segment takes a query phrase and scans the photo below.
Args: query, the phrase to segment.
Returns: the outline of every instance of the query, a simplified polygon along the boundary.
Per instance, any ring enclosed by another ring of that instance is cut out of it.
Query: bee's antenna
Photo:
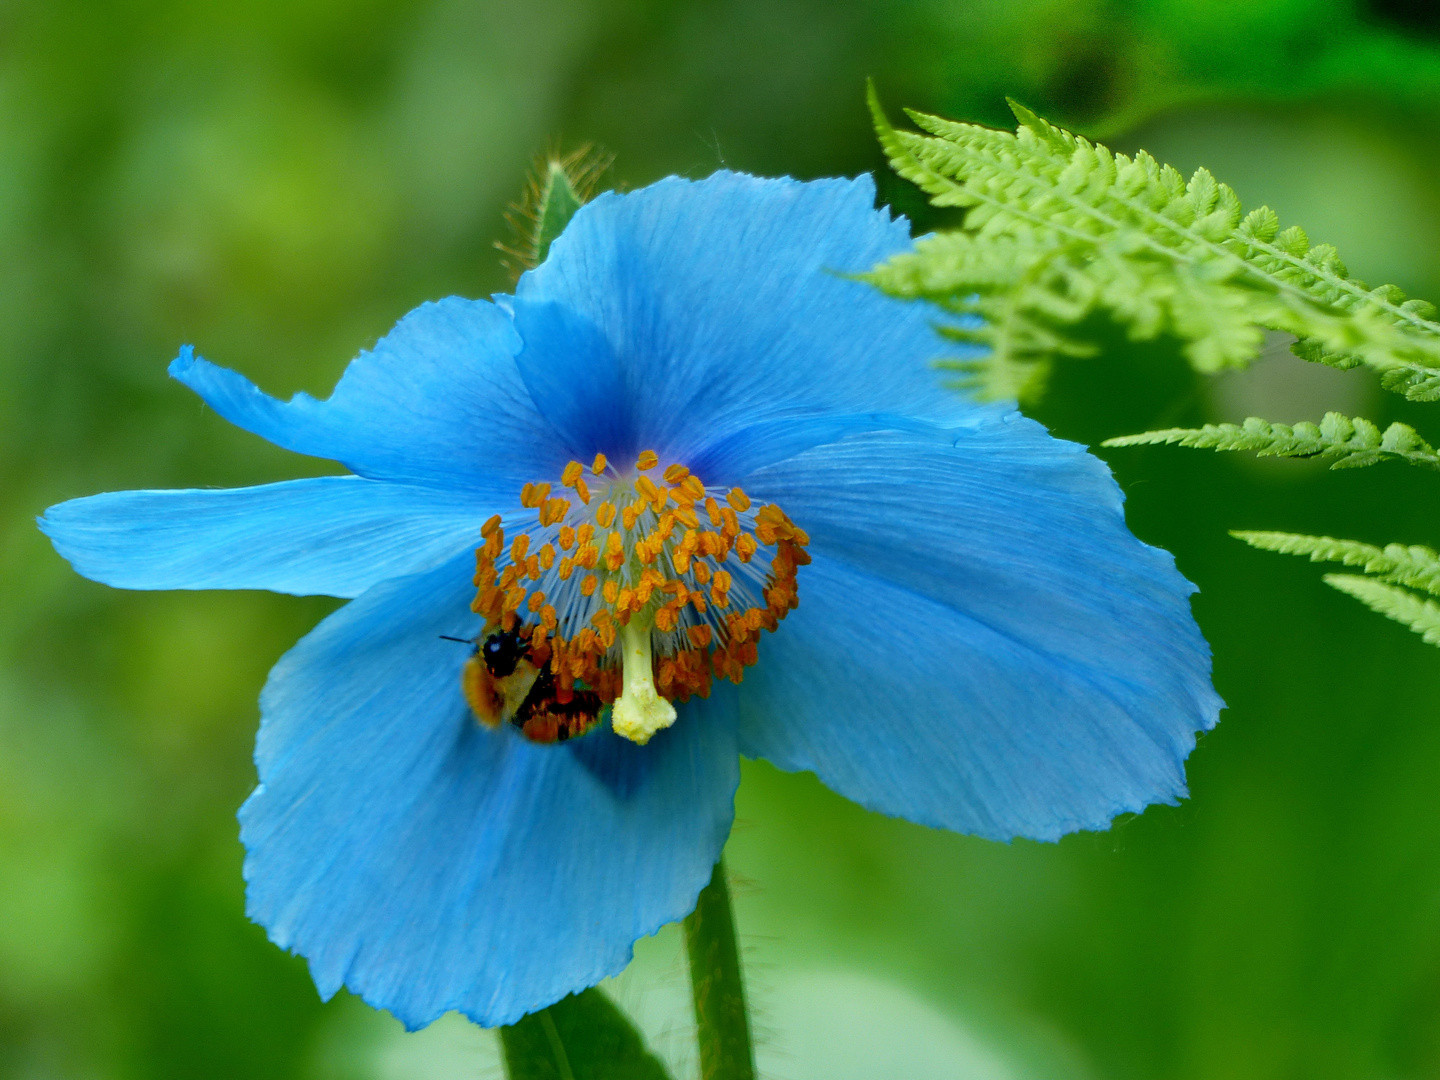
[[[441,634],[438,638],[445,640],[461,643],[469,645],[474,645],[474,640],[462,638]]]

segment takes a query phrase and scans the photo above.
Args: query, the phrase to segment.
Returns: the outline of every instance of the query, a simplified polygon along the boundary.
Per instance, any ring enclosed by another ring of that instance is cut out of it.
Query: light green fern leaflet
[[[1383,548],[1355,541],[1268,531],[1232,531],[1231,535],[1257,548],[1284,554],[1306,555],[1313,562],[1340,562],[1345,565],[1361,567],[1366,573],[1386,582],[1418,588],[1440,597],[1440,554],[1427,547],[1390,544]]]
[[[1235,531],[1230,534],[1262,550],[1308,556],[1312,562],[1337,562],[1362,568],[1366,575],[1328,574],[1323,577],[1326,583],[1354,597],[1381,614],[1406,625],[1430,644],[1440,645],[1440,604],[1411,592],[1404,585],[1440,597],[1440,553],[1426,547],[1390,544],[1383,548],[1361,542],[1267,531]]]
[[[1195,368],[1206,372],[1245,365],[1259,355],[1265,328],[1293,334],[1297,355],[1341,367],[1368,365],[1382,372],[1386,387],[1422,400],[1440,399],[1440,327],[1428,302],[1409,300],[1394,286],[1370,287],[1349,277],[1333,246],[1313,245],[1298,226],[1281,231],[1277,216],[1264,206],[1245,215],[1234,191],[1201,168],[1188,180],[1142,151],[1131,158],[1064,131],[1012,102],[1019,126],[1015,133],[909,112],[926,134],[898,131],[888,123],[871,88],[870,98],[879,137],[895,170],[922,188],[936,205],[968,208],[962,228],[921,239],[913,250],[873,269],[865,278],[893,296],[931,301],[957,315],[976,316],[946,330],[952,338],[986,347],[986,356],[951,363],[976,392],[987,397],[1034,396],[1055,356],[1089,351],[1071,328],[1097,311],[1120,321],[1135,340],[1175,335]]]
[[[1440,469],[1440,455],[1409,426],[1396,421],[1382,432],[1371,422],[1362,418],[1349,419],[1337,412],[1327,413],[1319,425],[1303,421],[1292,426],[1250,417],[1242,424],[1208,424],[1196,429],[1166,429],[1107,439],[1102,445],[1109,447],[1164,444],[1221,450],[1248,450],[1263,456],[1333,459],[1333,469],[1364,467],[1391,458]]]
[[[1402,588],[1359,575],[1327,574],[1324,578],[1326,583],[1351,595],[1382,615],[1406,625],[1431,645],[1440,645],[1440,605],[1431,599],[1419,597]]]

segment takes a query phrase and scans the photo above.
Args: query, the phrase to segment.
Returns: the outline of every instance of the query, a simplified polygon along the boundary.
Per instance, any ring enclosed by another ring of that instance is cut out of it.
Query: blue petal
[[[580,210],[551,250],[545,264],[521,278],[514,305],[526,347],[516,360],[540,412],[564,417],[574,440],[614,454],[630,450],[604,444],[616,411],[628,409],[637,438],[669,459],[694,462],[710,444],[731,438],[738,429],[762,421],[826,413],[882,412],[954,421],[974,407],[940,385],[929,361],[951,349],[934,333],[935,309],[890,300],[868,285],[844,278],[910,246],[907,221],[873,209],[874,187],[869,177],[804,183],[720,172],[698,183],[672,177],[628,195],[604,194]],[[543,312],[570,309],[570,324],[588,324],[587,339],[603,339],[609,347],[569,350],[564,333],[542,334],[535,327]]]
[[[453,297],[412,310],[373,350],[352,361],[329,399],[321,401],[302,393],[283,403],[262,393],[241,375],[194,357],[188,346],[171,366],[171,375],[191,388],[227,420],[292,451],[342,462],[364,477],[463,487],[487,493],[514,495],[523,483],[556,474],[568,460],[537,413],[515,367],[512,356],[520,346],[507,313],[493,304]]]
[[[114,587],[138,589],[262,589],[299,595],[356,596],[381,580],[426,569],[478,544],[480,526],[493,510],[472,494],[373,481],[353,476],[314,478],[241,489],[133,491],[108,493],[51,506],[38,525],[81,575]]]
[[[564,745],[535,746],[507,729],[488,732],[475,724],[460,696],[459,677],[466,650],[437,636],[475,634],[477,621],[468,609],[471,563],[459,559],[441,569],[378,586],[321,624],[278,663],[261,697],[263,719],[256,757],[261,783],[241,812],[249,911],[277,943],[307,957],[320,992],[327,997],[344,985],[415,1029],[453,1008],[486,1026],[507,1023],[624,968],[635,940],[690,911],[729,832],[738,777],[734,690],[685,706],[675,725],[639,748],[605,731]]]
[[[1050,438],[1039,425],[1011,413],[968,431],[871,433],[819,448],[756,473],[744,486],[754,497],[777,501],[810,536],[814,563],[799,572],[801,605],[761,647],[761,661],[742,685],[741,751],[792,770],[812,769],[829,787],[867,807],[922,823],[990,837],[1053,839],[1076,829],[1103,828],[1114,815],[1185,794],[1183,766],[1197,731],[1213,727],[1222,704],[1211,688],[1209,651],[1188,609],[1192,586],[1176,572],[1171,555],[1137,541],[1124,526],[1120,493],[1103,464],[1077,446]]]

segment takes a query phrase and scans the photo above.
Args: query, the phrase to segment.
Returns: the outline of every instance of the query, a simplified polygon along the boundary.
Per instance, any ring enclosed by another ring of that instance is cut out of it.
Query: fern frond
[[[1319,425],[1303,421],[1292,426],[1250,417],[1242,424],[1209,424],[1197,429],[1166,429],[1107,439],[1102,445],[1109,447],[1166,444],[1221,450],[1249,450],[1263,456],[1333,459],[1332,469],[1370,466],[1391,457],[1440,470],[1440,454],[1406,424],[1394,422],[1382,433],[1375,424],[1362,418],[1348,418],[1336,412],[1328,412]]]
[[[1106,312],[1139,341],[1165,334],[1179,338],[1192,365],[1203,372],[1243,366],[1260,354],[1264,328],[1294,334],[1296,355],[1342,368],[1364,364],[1381,372],[1385,386],[1419,400],[1440,399],[1440,326],[1429,303],[1408,299],[1394,286],[1369,287],[1350,276],[1332,246],[1313,245],[1298,226],[1282,230],[1277,216],[1265,206],[1245,214],[1234,191],[1201,168],[1189,180],[1143,151],[1128,157],[1060,129],[1012,102],[1019,125],[1014,133],[909,112],[922,133],[898,131],[887,121],[872,85],[869,98],[877,132],[894,170],[926,191],[935,205],[967,208],[963,229],[920,239],[913,250],[878,266],[864,277],[893,296],[931,301],[952,310],[980,313],[986,305],[1006,311],[1009,327],[990,322],[973,333],[1000,366],[1045,364],[1047,354],[1033,343],[1047,339],[1066,343],[1049,353],[1083,349],[1067,330],[1094,312]]]
[[[510,258],[501,261],[516,280],[524,270],[534,268],[544,261],[550,246],[579,208],[592,197],[601,177],[613,162],[613,155],[585,145],[567,154],[547,151],[536,158],[519,200],[510,206],[504,218],[512,233],[511,243],[496,242],[494,246]]]
[[[1403,623],[1416,633],[1420,634],[1427,643],[1434,645],[1440,644],[1440,605],[1433,600],[1420,597],[1397,586],[1359,575],[1328,574],[1323,577],[1326,583],[1358,599],[1372,609],[1395,621]]]
[[[1440,597],[1440,554],[1428,547],[1388,544],[1383,548],[1362,542],[1268,531],[1241,531],[1232,531],[1231,535],[1259,549],[1286,554],[1305,555],[1313,562],[1340,562],[1348,566],[1357,566],[1380,580],[1421,589]]]

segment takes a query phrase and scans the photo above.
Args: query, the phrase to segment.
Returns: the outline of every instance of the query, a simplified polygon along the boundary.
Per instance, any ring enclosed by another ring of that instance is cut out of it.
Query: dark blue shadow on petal
[[[672,737],[673,728],[657,733],[645,748],[615,734],[607,725],[570,744],[567,748],[591,775],[610,790],[617,799],[627,800],[641,789],[655,766],[658,755],[654,752]]]
[[[528,301],[518,298],[513,301],[515,323],[524,343],[515,363],[536,407],[578,459],[587,461],[599,452],[620,459],[635,455],[639,450],[633,406],[635,388],[627,386],[611,344],[596,325],[573,310],[557,303]]]

